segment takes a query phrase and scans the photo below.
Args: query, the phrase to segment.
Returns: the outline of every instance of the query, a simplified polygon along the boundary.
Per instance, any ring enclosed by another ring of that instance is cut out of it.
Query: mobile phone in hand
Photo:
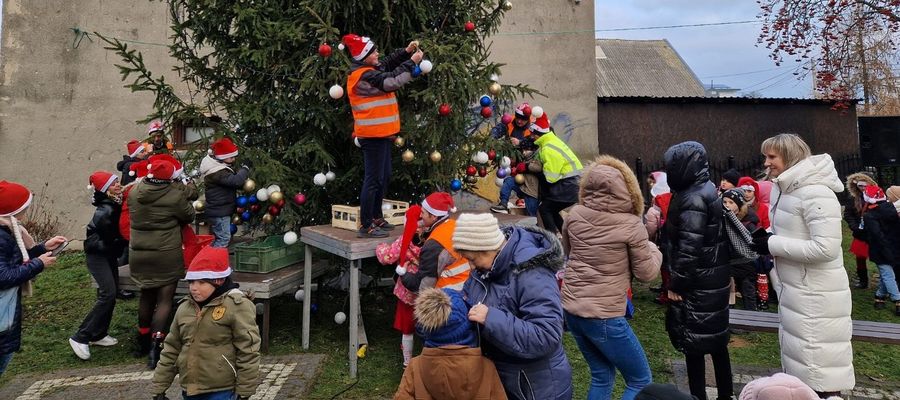
[[[61,244],[55,249],[51,251],[51,257],[56,257],[68,246],[70,242],[66,241]]]

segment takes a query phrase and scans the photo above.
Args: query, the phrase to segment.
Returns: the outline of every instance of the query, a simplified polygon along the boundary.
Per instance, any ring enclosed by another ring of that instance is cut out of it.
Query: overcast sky
[[[601,31],[596,33],[597,37],[625,39],[667,39],[703,83],[707,84],[711,81],[747,91],[754,91],[765,97],[811,97],[811,84],[809,80],[798,81],[793,73],[797,65],[790,61],[779,68],[768,57],[768,50],[764,47],[755,47],[761,23],[716,26],[626,31]],[[596,0],[595,5],[595,23],[598,30],[756,20],[759,9],[754,0]]]

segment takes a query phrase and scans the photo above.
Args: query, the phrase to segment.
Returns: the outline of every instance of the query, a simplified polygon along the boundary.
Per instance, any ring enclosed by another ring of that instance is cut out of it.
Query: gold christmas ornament
[[[502,88],[500,84],[496,82],[492,82],[489,86],[488,90],[491,94],[496,96],[497,95],[501,92]]]
[[[231,222],[232,224],[237,225],[241,225],[243,222],[242,218],[239,216],[233,216]]]
[[[200,200],[196,200],[192,204],[196,212],[201,212],[205,210],[205,205],[204,201]]]
[[[243,191],[246,192],[252,192],[257,189],[256,188],[256,183],[255,181],[251,179],[247,179],[244,184],[243,187]]]
[[[410,150],[408,149],[403,152],[401,156],[403,162],[408,163],[412,162],[414,158],[414,153]]]
[[[521,185],[525,183],[525,178],[523,174],[517,174],[514,178],[516,184]]]
[[[394,145],[399,148],[402,148],[405,144],[405,140],[403,137],[399,136],[397,136],[394,140]]]
[[[502,8],[507,11],[511,10],[513,5],[512,4],[510,1],[504,1],[502,4]]]
[[[274,218],[271,214],[267,213],[263,215],[261,219],[263,224],[269,224],[273,222]]]
[[[283,199],[284,197],[283,193],[279,191],[278,191],[270,193],[269,196],[269,202],[274,203],[272,204],[277,203]]]
[[[435,163],[439,163],[441,161],[442,157],[441,153],[438,151],[433,151],[430,155],[430,160]]]

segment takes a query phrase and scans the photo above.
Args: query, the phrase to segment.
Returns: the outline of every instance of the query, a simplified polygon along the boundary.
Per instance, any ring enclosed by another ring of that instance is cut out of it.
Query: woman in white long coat
[[[852,348],[851,295],[848,278],[842,260],[841,209],[835,193],[844,190],[829,154],[812,155],[808,146],[799,136],[792,134],[780,134],[764,141],[761,147],[769,180],[773,182],[770,213],[772,236],[755,238],[754,248],[761,253],[774,255],[775,265],[772,276],[779,300],[780,327],[779,332],[782,366],[785,372],[799,378],[824,398],[837,395],[843,390],[851,390],[855,385]]]

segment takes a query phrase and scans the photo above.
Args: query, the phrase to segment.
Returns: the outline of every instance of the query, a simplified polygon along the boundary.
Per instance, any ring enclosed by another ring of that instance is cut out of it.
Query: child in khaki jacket
[[[206,247],[201,250],[191,263],[185,278],[190,282],[190,296],[186,297],[177,310],[169,333],[166,337],[160,360],[154,373],[152,390],[155,395],[154,400],[167,399],[165,393],[177,373],[179,375],[184,400],[208,400],[231,399],[236,395],[238,399],[249,399],[257,390],[260,358],[260,335],[255,320],[255,307],[232,280],[227,248]]]
[[[498,399],[507,399],[505,392],[493,362],[482,355],[478,342],[478,337],[473,325],[468,319],[468,308],[460,293],[451,289],[430,288],[420,291],[415,306],[415,316],[417,320],[417,331],[424,339],[424,346],[422,354],[413,358],[404,373],[399,387],[394,396],[394,400],[407,399],[471,399],[475,400]]]

